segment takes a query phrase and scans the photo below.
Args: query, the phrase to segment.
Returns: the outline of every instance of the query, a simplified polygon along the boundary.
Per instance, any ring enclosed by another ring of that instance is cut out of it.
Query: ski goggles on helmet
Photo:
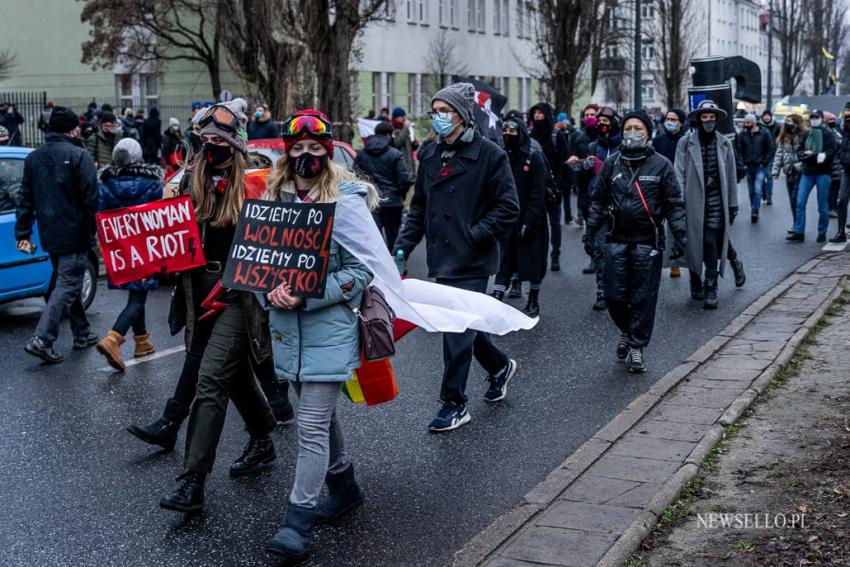
[[[217,127],[223,130],[235,133],[240,129],[239,120],[235,114],[227,108],[223,106],[216,105],[211,107],[198,123],[202,129],[212,123]]]
[[[322,139],[332,139],[332,126],[330,122],[324,115],[317,111],[315,113],[307,114],[296,113],[286,120],[282,129],[282,137],[285,139],[294,139],[306,137]]]

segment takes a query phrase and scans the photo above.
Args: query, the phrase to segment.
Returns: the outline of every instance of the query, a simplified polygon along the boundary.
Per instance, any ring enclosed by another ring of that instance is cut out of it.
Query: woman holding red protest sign
[[[181,512],[195,512],[203,509],[205,477],[211,472],[229,401],[233,401],[245,421],[250,438],[244,453],[229,467],[232,478],[251,474],[268,467],[276,459],[275,448],[269,435],[278,420],[273,413],[267,398],[286,405],[281,414],[291,420],[293,413],[284,388],[278,388],[274,373],[267,314],[252,293],[225,290],[220,283],[246,190],[246,102],[240,98],[211,107],[198,122],[203,144],[191,171],[181,181],[180,191],[191,195],[200,229],[201,242],[207,265],[180,275],[173,299],[169,322],[173,334],[185,327],[187,351],[184,367],[173,398],[168,400],[163,418],[146,428],[131,428],[131,432],[147,442],[173,446],[179,426],[191,409],[186,439],[185,470],[175,491],[162,497],[159,504],[164,508]],[[249,368],[268,383],[265,397]]]
[[[364,495],[355,480],[353,467],[346,452],[341,426],[336,411],[336,402],[343,384],[362,363],[358,321],[350,306],[360,305],[362,293],[372,279],[372,273],[349,251],[338,243],[335,229],[330,249],[326,287],[323,298],[306,298],[295,296],[288,284],[282,284],[262,298],[269,308],[276,370],[279,377],[290,382],[299,395],[298,427],[299,450],[294,482],[282,527],[267,546],[267,552],[294,558],[306,556],[315,523],[329,522],[363,503]],[[344,198],[365,199],[372,209],[377,203],[377,192],[371,185],[357,180],[353,174],[334,165],[330,120],[320,111],[302,110],[289,117],[282,128],[286,153],[277,163],[269,181],[266,200],[290,203],[336,203]],[[329,496],[319,504],[320,491],[326,482]]]
[[[162,183],[162,170],[157,166],[145,164],[142,160],[142,149],[138,142],[131,138],[124,138],[115,145],[112,154],[113,164],[101,171],[99,186],[99,210],[104,211],[138,205],[161,199],[163,194]],[[145,315],[145,307],[148,291],[158,288],[158,281],[155,277],[115,286],[110,283],[110,288],[128,290],[128,301],[109,332],[97,345],[97,350],[103,355],[111,366],[120,372],[124,371],[125,367],[120,350],[125,335],[132,326],[134,334],[135,348],[134,357],[143,357],[152,354],[155,350],[146,328]]]

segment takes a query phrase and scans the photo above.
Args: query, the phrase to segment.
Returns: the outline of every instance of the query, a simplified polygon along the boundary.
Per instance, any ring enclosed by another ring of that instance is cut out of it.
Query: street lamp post
[[[773,0],[770,0],[769,5],[767,23],[767,38],[768,42],[767,53],[767,109],[772,113],[773,105],[773,36],[772,32]]]
[[[642,108],[642,59],[641,24],[641,0],[635,0],[635,20],[634,43],[634,109],[638,110]]]

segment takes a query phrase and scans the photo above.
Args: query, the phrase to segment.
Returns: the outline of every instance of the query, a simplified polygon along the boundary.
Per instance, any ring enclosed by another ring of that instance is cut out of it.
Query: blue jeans
[[[773,178],[770,174],[773,168],[774,160],[772,159],[765,169],[765,174],[764,189],[763,198],[768,199],[772,199],[773,193]]]
[[[829,222],[828,199],[828,195],[832,177],[828,174],[817,175],[803,174],[800,180],[797,196],[797,209],[795,227],[795,232],[802,235],[805,231],[806,215],[806,209],[808,198],[812,189],[817,186],[818,222],[818,235],[825,235],[827,231]]]
[[[145,305],[147,297],[147,290],[129,290],[127,304],[119,315],[112,329],[123,336],[127,333],[128,329],[133,328],[134,335],[142,335],[146,333],[145,312]]]
[[[759,212],[766,175],[766,168],[763,166],[746,166],[746,176],[752,213],[757,215]]]

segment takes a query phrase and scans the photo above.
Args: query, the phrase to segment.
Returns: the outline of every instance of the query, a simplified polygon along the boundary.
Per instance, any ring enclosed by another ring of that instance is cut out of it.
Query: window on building
[[[384,13],[384,18],[389,21],[395,21],[397,14],[397,0],[388,0],[385,6]]]
[[[115,83],[117,98],[118,98],[120,107],[129,106],[135,106],[133,98],[133,84],[132,75],[128,74],[115,74]]]
[[[417,116],[421,115],[418,107],[420,98],[420,93],[418,92],[419,80],[420,75],[412,73],[408,74],[408,99],[406,105],[407,109],[411,116]]]
[[[459,24],[459,14],[460,10],[459,1],[461,0],[449,0],[449,24],[452,28],[457,29]]]
[[[647,101],[653,101],[655,98],[655,86],[651,80],[643,80],[642,83],[642,89],[641,87],[642,94],[642,98]]]
[[[442,27],[447,27],[449,24],[449,9],[448,5],[450,0],[438,0],[438,24]]]
[[[477,29],[479,33],[486,33],[486,0],[477,0],[478,6],[478,18]],[[471,3],[475,0],[470,0]]]
[[[392,109],[396,104],[396,77],[395,73],[386,73],[386,88],[384,102],[383,106]]]
[[[144,74],[140,76],[140,82],[142,89],[142,93],[145,100],[145,105],[149,108],[155,106],[158,98],[157,81],[157,76],[154,74]]]
[[[655,19],[655,0],[642,0],[641,5],[641,17],[645,19]]]
[[[372,109],[377,112],[380,107],[382,99],[382,95],[381,72],[372,72]]]
[[[493,21],[493,31],[494,35],[501,35],[501,18],[502,4],[501,0],[495,0],[494,4]]]
[[[418,0],[418,20],[420,24],[427,25],[428,23],[428,3],[424,0]]]
[[[643,58],[649,60],[654,59],[656,54],[654,44],[652,40],[648,40],[644,39],[642,43],[642,47],[641,52]]]
[[[500,21],[501,29],[501,34],[504,36],[510,36],[510,0],[496,0],[497,6],[501,1],[501,17]]]
[[[524,0],[518,0],[517,5],[517,38],[524,38],[525,36],[524,30],[525,12]]]
[[[422,25],[428,25],[428,4],[427,0],[406,0],[406,5],[407,19],[409,23],[418,23]]]

